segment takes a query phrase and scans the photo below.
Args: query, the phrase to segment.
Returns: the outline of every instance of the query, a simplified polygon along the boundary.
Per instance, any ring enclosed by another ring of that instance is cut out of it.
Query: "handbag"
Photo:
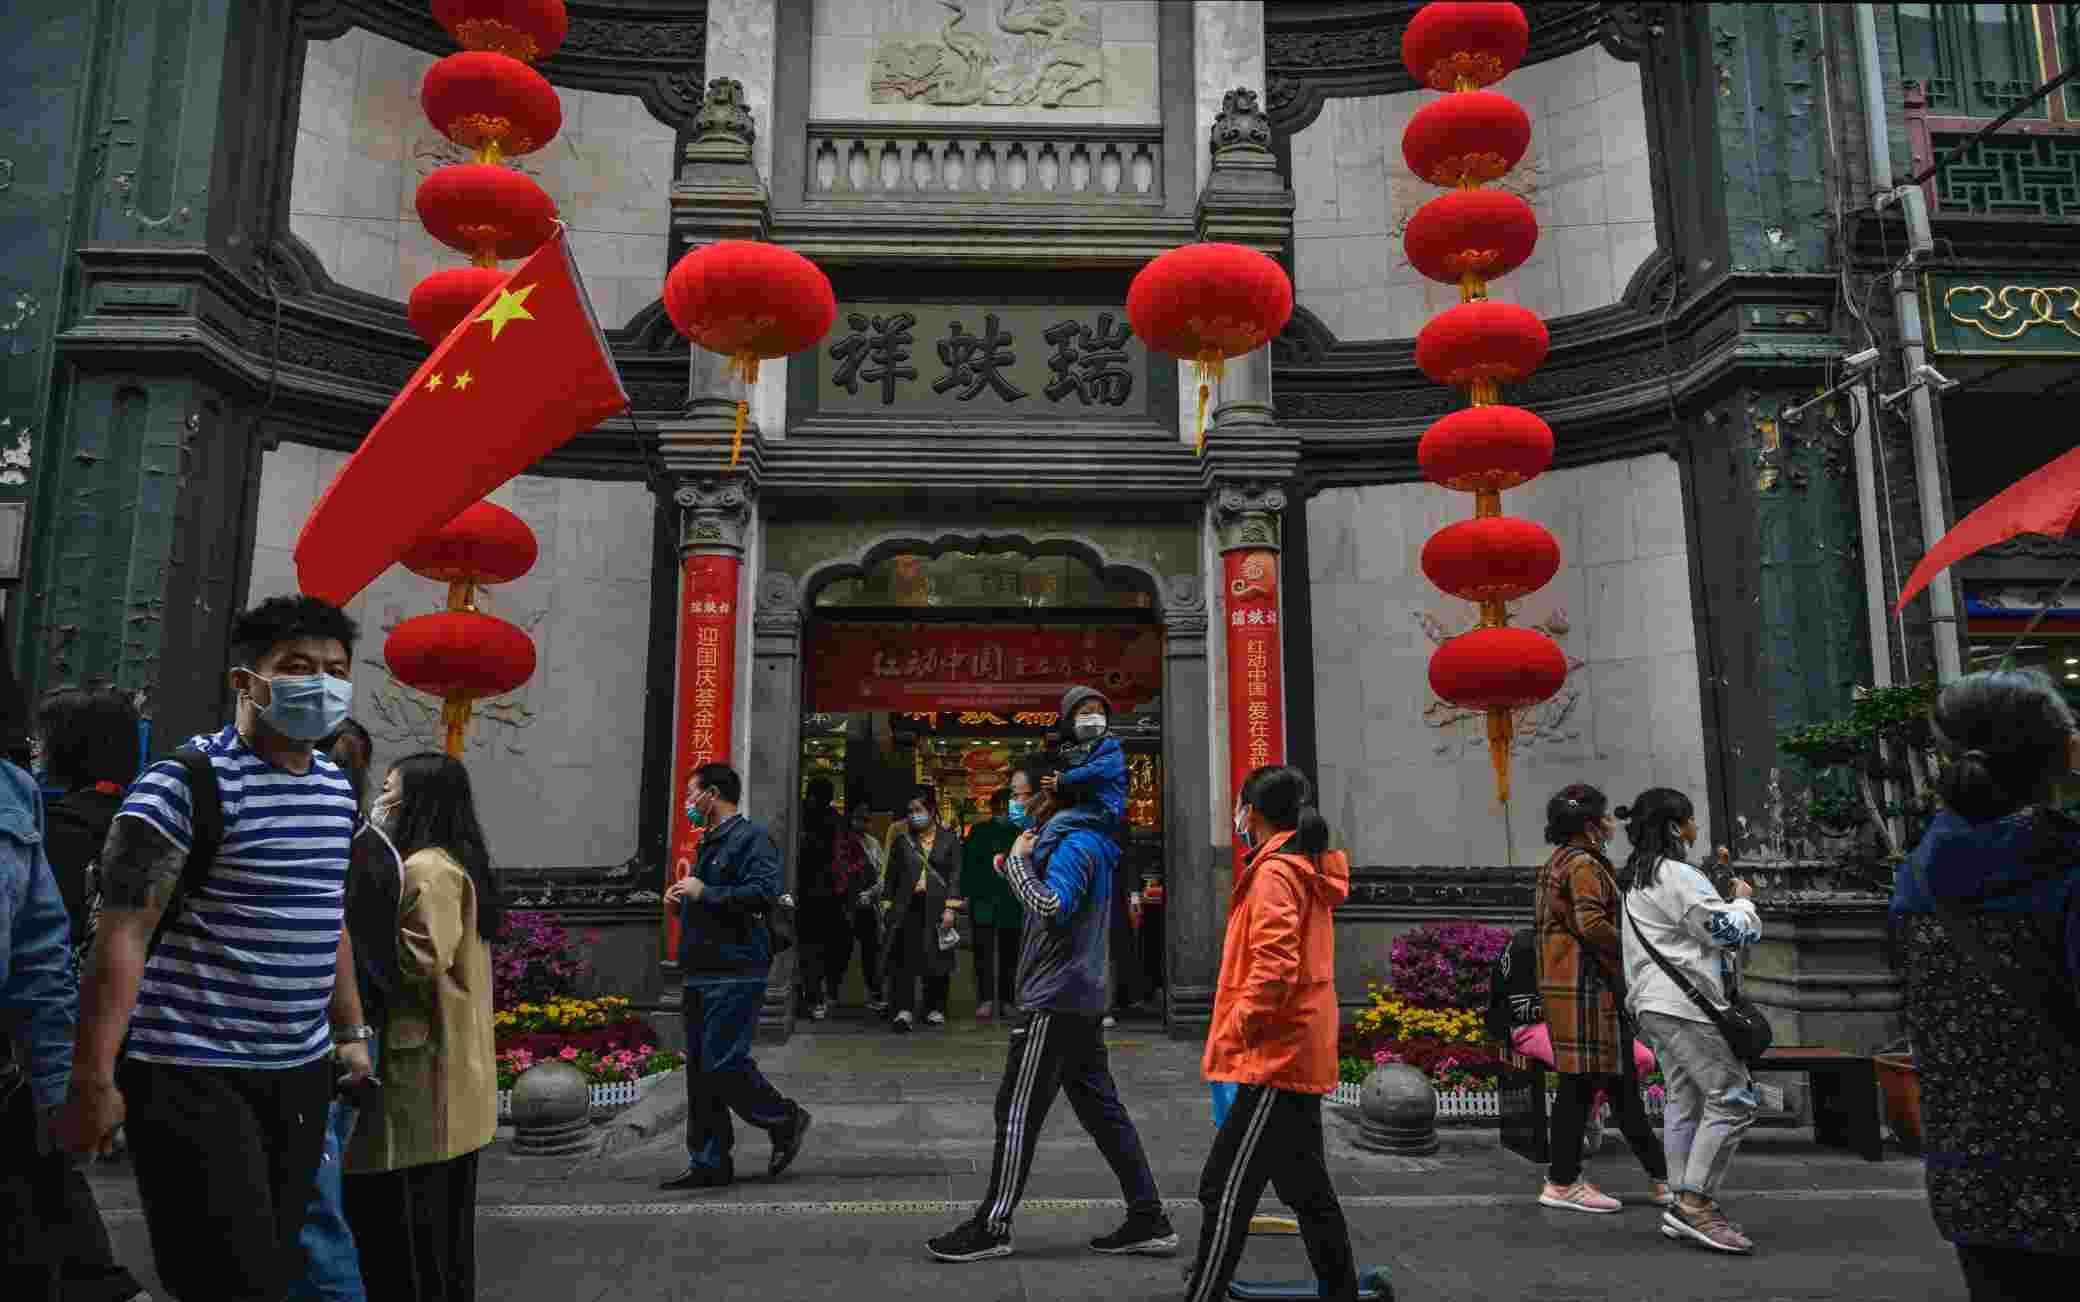
[[[1646,939],[1627,903],[1623,909],[1635,937],[1650,957],[1680,990],[1697,1006],[1718,1029],[1736,1058],[1751,1070],[1757,1067],[1773,1043],[1774,1031],[1760,1010],[1740,993],[1736,976],[1729,975],[1727,992],[1728,1004],[1723,1009],[1716,1006]]]

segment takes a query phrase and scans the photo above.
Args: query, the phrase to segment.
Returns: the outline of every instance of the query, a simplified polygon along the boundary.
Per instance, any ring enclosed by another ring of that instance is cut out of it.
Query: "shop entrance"
[[[818,782],[828,783],[842,812],[868,810],[868,835],[887,858],[912,797],[929,791],[942,827],[962,838],[966,881],[953,883],[962,898],[988,890],[993,796],[1008,789],[1012,770],[1028,760],[1051,758],[1065,735],[1058,714],[1060,695],[1073,684],[1096,686],[1114,702],[1113,732],[1127,754],[1129,787],[1112,937],[1116,1016],[1161,1023],[1166,968],[1163,918],[1165,855],[1162,692],[1163,634],[1151,594],[1128,581],[1109,581],[1078,557],[946,551],[940,554],[898,553],[817,593],[803,635],[801,798]],[[824,1022],[805,1016],[817,1001],[807,975],[820,956],[804,935],[803,1000],[797,1031],[875,1027],[860,947],[865,928],[856,928],[836,1001]],[[989,955],[991,937],[976,938],[974,907],[967,909],[943,1010],[953,1031],[974,1027],[982,993],[978,963]],[[893,928],[883,924],[879,938],[885,947]]]

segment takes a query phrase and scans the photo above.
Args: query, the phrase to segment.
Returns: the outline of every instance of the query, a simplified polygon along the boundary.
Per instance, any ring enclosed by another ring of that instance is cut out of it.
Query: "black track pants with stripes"
[[[996,1135],[991,1183],[974,1219],[998,1233],[1007,1229],[1025,1187],[1042,1127],[1057,1092],[1066,1093],[1079,1122],[1094,1139],[1120,1183],[1130,1214],[1159,1216],[1163,1206],[1138,1133],[1119,1096],[1107,1060],[1100,1017],[1044,1012],[1031,1015],[1025,1033],[1013,1037],[995,1105]]]
[[[1309,1260],[1320,1285],[1320,1296],[1333,1302],[1356,1302],[1357,1282],[1347,1225],[1325,1165],[1321,1096],[1244,1085],[1227,1115],[1202,1173],[1199,1196],[1204,1215],[1190,1278],[1188,1302],[1224,1300],[1247,1243],[1250,1223],[1268,1181],[1296,1216]]]

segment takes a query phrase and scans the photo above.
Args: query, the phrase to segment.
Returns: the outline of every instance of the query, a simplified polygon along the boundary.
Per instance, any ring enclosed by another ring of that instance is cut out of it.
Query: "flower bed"
[[[646,1019],[628,1009],[629,1000],[611,996],[588,1000],[561,998],[539,1003],[523,1002],[495,1013],[496,1042],[500,1053],[523,1049],[536,1058],[557,1055],[565,1046],[600,1055],[650,1045],[655,1037]]]
[[[685,1063],[685,1055],[677,1051],[658,1049],[646,1043],[635,1049],[619,1049],[602,1053],[567,1045],[552,1053],[539,1054],[523,1047],[498,1052],[496,1061],[500,1091],[510,1090],[521,1074],[537,1062],[558,1059],[577,1067],[594,1086],[636,1082],[647,1077],[669,1073]]]

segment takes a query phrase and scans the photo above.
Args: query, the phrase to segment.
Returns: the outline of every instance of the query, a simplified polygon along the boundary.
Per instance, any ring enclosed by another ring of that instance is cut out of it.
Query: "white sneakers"
[[[925,1020],[928,1025],[935,1027],[942,1027],[947,1023],[943,1012],[935,1010],[927,1014]]]

